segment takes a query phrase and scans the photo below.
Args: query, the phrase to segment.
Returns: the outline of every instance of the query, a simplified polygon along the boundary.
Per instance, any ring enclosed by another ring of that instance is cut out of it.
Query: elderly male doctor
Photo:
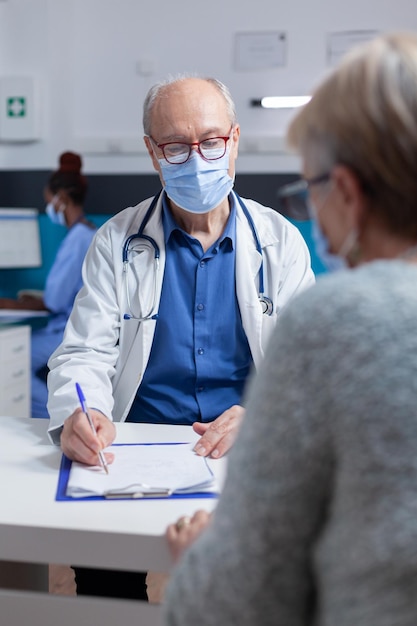
[[[281,311],[289,299],[314,283],[307,246],[296,228],[278,213],[251,200],[242,200],[232,191],[240,132],[233,101],[227,88],[215,79],[180,77],[154,86],[145,99],[143,117],[146,146],[164,189],[156,199],[148,199],[115,215],[98,232],[86,257],[83,272],[84,285],[78,295],[62,343],[49,360],[49,390],[50,436],[70,458],[96,465],[98,450],[111,444],[115,436],[114,421],[192,424],[200,437],[196,447],[198,454],[221,456],[231,447],[243,414],[241,399],[247,377],[257,367]],[[79,381],[88,400],[98,436],[94,435],[79,405],[74,382]],[[113,456],[105,452],[110,463]]]
[[[154,86],[145,98],[143,119],[146,145],[162,184],[162,194],[116,214],[99,230],[87,254],[83,270],[83,286],[77,297],[61,345],[49,359],[49,389],[50,437],[68,457],[88,464],[98,464],[98,452],[115,439],[115,421],[191,424],[200,436],[195,448],[198,454],[219,457],[231,447],[243,415],[242,396],[249,373],[258,366],[282,308],[289,299],[314,283],[308,249],[298,230],[278,213],[251,200],[242,200],[232,192],[240,131],[233,102],[227,88],[217,80],[183,77]],[[77,593],[146,599],[145,572],[116,572],[75,567]],[[79,381],[90,407],[97,434],[93,433],[78,403],[75,383]],[[105,453],[108,462],[112,462],[112,453]]]

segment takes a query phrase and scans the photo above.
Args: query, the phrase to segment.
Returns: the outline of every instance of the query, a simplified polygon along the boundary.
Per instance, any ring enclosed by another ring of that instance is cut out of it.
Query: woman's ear
[[[335,187],[339,195],[339,206],[347,209],[346,214],[346,218],[351,220],[351,227],[358,230],[363,219],[367,200],[362,188],[361,183],[356,173],[350,168],[344,165],[336,165],[332,171],[332,179]]]

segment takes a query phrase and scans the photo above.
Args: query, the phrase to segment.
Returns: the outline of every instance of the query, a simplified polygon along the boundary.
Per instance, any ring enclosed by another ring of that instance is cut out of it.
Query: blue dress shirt
[[[213,420],[234,404],[239,404],[252,363],[251,353],[243,328],[235,288],[235,253],[236,209],[231,195],[231,211],[224,233],[205,253],[199,241],[182,230],[175,221],[163,197],[163,224],[166,249],[166,262],[158,317],[149,361],[141,384],[126,421],[140,422],[190,424],[197,420],[207,422]]]

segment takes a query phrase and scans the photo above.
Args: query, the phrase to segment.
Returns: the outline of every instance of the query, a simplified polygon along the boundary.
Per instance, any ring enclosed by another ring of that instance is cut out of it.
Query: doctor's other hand
[[[177,522],[168,526],[166,532],[166,538],[168,542],[169,549],[174,562],[178,561],[182,554],[197,538],[210,522],[211,516],[212,515],[203,510],[198,510],[191,518],[187,516],[180,517]]]
[[[219,458],[225,454],[232,446],[235,440],[245,412],[244,408],[239,405],[233,405],[212,422],[208,423],[194,422],[193,427],[194,431],[201,436],[201,437],[194,447],[194,451],[201,456],[210,456],[213,458]]]
[[[60,441],[62,451],[69,459],[90,465],[95,465],[99,464],[98,452],[108,446],[114,441],[116,434],[116,429],[114,423],[107,418],[104,414],[97,410],[91,409],[89,411],[95,427],[97,435],[94,434],[86,416],[81,408],[77,408],[71,416],[66,419],[64,423]],[[104,452],[106,460],[110,464],[114,459],[114,455],[108,452]]]

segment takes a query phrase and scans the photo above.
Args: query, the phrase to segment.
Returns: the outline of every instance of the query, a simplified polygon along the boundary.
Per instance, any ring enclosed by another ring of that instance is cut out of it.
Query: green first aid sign
[[[7,117],[12,118],[18,118],[25,117],[27,113],[27,101],[25,97],[8,97],[7,100]]]

